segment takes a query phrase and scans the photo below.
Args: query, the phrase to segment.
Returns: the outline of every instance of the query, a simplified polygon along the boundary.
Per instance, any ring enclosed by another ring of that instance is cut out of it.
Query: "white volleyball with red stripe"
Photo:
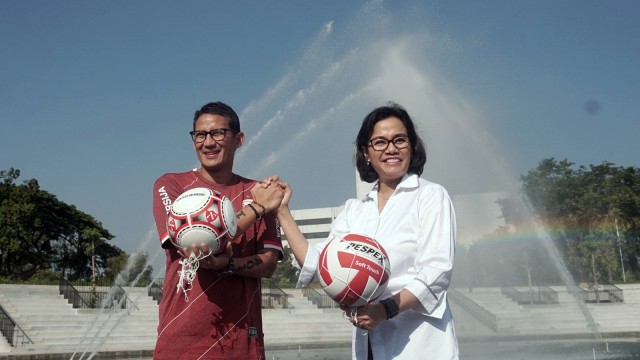
[[[387,254],[380,244],[372,238],[357,234],[348,234],[343,236],[332,239],[322,251],[320,255],[318,267],[318,276],[322,289],[334,300],[341,305],[351,307],[363,306],[379,297],[385,291],[390,275],[390,267]]]
[[[167,221],[167,227],[172,243],[179,248],[190,248],[194,244],[199,248],[202,243],[206,244],[213,254],[219,254],[225,249],[228,239],[234,237],[237,230],[237,217],[231,201],[225,196],[210,189],[201,187],[187,190],[176,198],[171,207]]]

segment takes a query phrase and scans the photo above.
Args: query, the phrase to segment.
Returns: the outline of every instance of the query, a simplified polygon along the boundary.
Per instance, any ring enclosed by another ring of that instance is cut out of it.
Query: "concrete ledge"
[[[55,353],[47,352],[48,353],[40,352],[13,352],[2,358],[9,360],[66,360],[71,359],[74,353],[76,357],[83,353],[65,352],[59,352]],[[151,358],[153,355],[153,349],[149,350],[137,350],[115,351],[105,352],[101,351],[96,353],[93,359],[112,359],[135,358]]]

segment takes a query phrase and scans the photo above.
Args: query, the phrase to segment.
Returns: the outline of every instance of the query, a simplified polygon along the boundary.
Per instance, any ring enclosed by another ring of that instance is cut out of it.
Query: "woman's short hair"
[[[408,173],[413,173],[418,175],[422,174],[427,157],[425,145],[417,133],[412,119],[405,109],[401,106],[390,101],[386,106],[378,107],[365,116],[356,139],[356,150],[355,157],[356,167],[359,173],[361,180],[370,183],[379,179],[378,175],[370,164],[368,163],[364,154],[368,146],[371,135],[377,122],[393,117],[399,119],[406,128],[411,147],[411,158]]]

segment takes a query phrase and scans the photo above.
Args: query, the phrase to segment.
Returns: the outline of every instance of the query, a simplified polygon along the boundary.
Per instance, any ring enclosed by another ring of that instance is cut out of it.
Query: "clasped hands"
[[[266,213],[276,210],[282,205],[288,189],[289,198],[291,193],[287,184],[280,181],[278,176],[270,176],[254,185],[251,189],[252,198],[254,202],[264,206]],[[206,269],[217,270],[221,270],[226,269],[233,254],[230,240],[226,245],[224,251],[216,255],[209,256],[211,251],[206,244],[201,243],[199,247],[194,244],[189,248],[185,247],[177,251],[184,258],[188,258],[192,255],[199,259],[199,266]],[[288,203],[288,196],[286,200]]]

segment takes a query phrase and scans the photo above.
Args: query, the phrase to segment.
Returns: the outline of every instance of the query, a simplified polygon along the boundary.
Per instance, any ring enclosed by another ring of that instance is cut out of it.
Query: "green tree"
[[[36,179],[25,180],[22,184],[15,184],[20,175],[20,170],[12,169],[0,171],[0,276],[24,280],[29,278],[41,270],[65,271],[70,279],[90,279],[92,274],[92,256],[94,248],[97,274],[104,272],[107,260],[122,251],[106,242],[114,236],[91,216],[78,210],[75,206],[59,201],[53,194],[41,189]]]
[[[152,279],[153,267],[148,264],[149,255],[145,252],[138,252],[130,255],[122,251],[120,254],[109,259],[105,277],[112,280],[116,284],[122,286],[146,286],[151,283]]]
[[[274,285],[280,288],[294,288],[297,282],[299,274],[299,270],[293,267],[292,262],[292,253],[290,247],[283,247],[284,257],[279,263],[273,275],[270,279],[264,279],[265,284],[270,285]]]
[[[456,262],[453,279],[457,286],[469,287],[496,286],[533,286],[553,284],[559,283],[560,279],[553,263],[538,239],[529,233],[519,234],[514,232],[508,227],[500,227],[493,232],[479,239],[471,245],[464,248],[456,249]]]
[[[597,165],[575,167],[571,161],[550,159],[542,160],[537,167],[521,177],[522,183],[522,193],[529,201],[539,220],[553,236],[572,274],[577,280],[595,282],[601,279],[608,281],[622,281],[622,265],[630,271],[633,278],[638,279],[638,259],[640,252],[640,169],[633,167],[619,167],[607,162]],[[518,204],[519,195],[499,200],[506,222],[516,227],[522,226],[523,210]],[[616,249],[625,254],[621,259],[616,254]]]

